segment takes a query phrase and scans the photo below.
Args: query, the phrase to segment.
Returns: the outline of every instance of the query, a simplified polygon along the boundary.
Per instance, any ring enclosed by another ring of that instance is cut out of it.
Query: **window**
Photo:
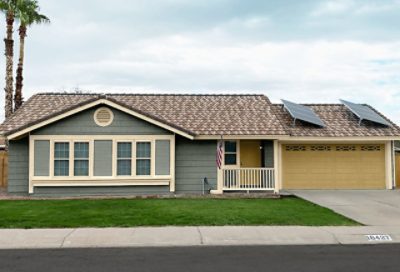
[[[302,145],[286,145],[285,150],[288,151],[306,151],[306,146]]]
[[[327,145],[312,145],[310,148],[311,151],[331,151],[331,146]]]
[[[362,145],[361,147],[361,151],[379,151],[381,150],[381,146],[377,145]]]
[[[225,165],[236,165],[237,163],[237,145],[236,141],[225,141],[225,148],[224,159]]]
[[[69,176],[69,142],[56,142],[54,148],[54,176]]]
[[[132,143],[130,142],[121,142],[117,143],[117,175],[119,176],[123,176],[125,175],[130,176],[132,172],[131,170],[132,154]]]
[[[337,146],[336,147],[336,151],[346,151],[344,152],[351,151],[356,151],[356,146],[354,145],[339,145]]]
[[[74,145],[74,176],[88,176],[89,174],[89,143],[87,142],[75,142]]]
[[[136,147],[136,175],[150,175],[151,173],[151,143],[149,142],[137,142]]]

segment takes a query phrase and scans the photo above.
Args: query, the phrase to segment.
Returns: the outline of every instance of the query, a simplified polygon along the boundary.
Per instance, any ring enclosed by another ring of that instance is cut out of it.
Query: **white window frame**
[[[135,176],[140,177],[152,176],[155,175],[155,141],[147,140],[139,140],[135,142],[135,152],[134,156],[135,160]],[[146,159],[150,160],[150,175],[138,175],[136,172],[136,168],[137,160],[141,160],[139,159]],[[150,143],[150,157],[137,157],[137,153],[136,155],[137,149],[137,144],[139,143]]]
[[[50,148],[51,151],[49,152],[53,155],[50,157],[52,161],[51,172],[52,170],[52,176],[56,177],[57,178],[62,178],[71,176],[71,141],[55,141],[51,144],[53,148],[52,149]],[[68,170],[69,172],[67,176],[55,176],[54,172],[55,162],[56,161],[66,161],[64,160],[68,160]],[[55,145],[58,143],[68,143],[69,151],[69,157],[60,159],[59,158],[55,158]],[[72,172],[73,174],[73,170],[72,168]],[[73,158],[73,153],[72,156]]]
[[[116,151],[115,158],[115,166],[116,164],[115,175],[118,177],[125,177],[134,176],[134,169],[132,168],[134,164],[133,161],[134,156],[133,151],[135,150],[134,145],[135,145],[135,141],[127,140],[126,141],[122,140],[117,140],[116,143],[115,147]],[[129,159],[131,160],[131,175],[118,175],[118,160],[126,160]],[[129,158],[118,158],[118,143],[130,143],[131,145],[131,157]]]
[[[83,141],[77,140],[75,140],[71,142],[73,146],[72,149],[73,154],[72,155],[73,159],[72,168],[72,176],[77,177],[90,177],[91,175],[90,171],[91,167],[91,151],[92,147],[89,140],[81,140]],[[87,160],[88,162],[88,175],[82,176],[75,176],[74,172],[75,166],[75,160]],[[75,143],[87,143],[88,145],[88,158],[86,159],[79,158],[75,159]],[[71,143],[70,145],[70,153],[71,151]]]
[[[71,186],[128,186],[135,185],[139,186],[152,185],[160,186],[169,184],[171,193],[175,191],[175,135],[131,135],[127,136],[119,135],[29,135],[30,144],[29,149],[29,192],[32,193],[34,187]],[[103,140],[112,141],[112,176],[94,176],[94,141]],[[49,176],[34,176],[34,142],[37,140],[48,140],[50,145],[49,172]],[[170,175],[155,175],[155,144],[157,140],[169,140],[170,144]],[[69,142],[70,153],[69,156],[69,176],[54,176],[54,147],[56,142]],[[74,142],[89,142],[89,176],[74,176]],[[117,142],[132,142],[132,176],[117,176]],[[136,142],[151,142],[151,175],[144,175],[136,176]]]
[[[224,150],[223,159],[223,165],[225,169],[236,168],[240,167],[240,140],[224,140],[223,143],[223,152]],[[234,154],[236,153],[236,164],[233,164],[225,165],[225,154],[230,154]],[[225,148],[225,142],[236,142],[236,152],[228,152],[226,153]]]

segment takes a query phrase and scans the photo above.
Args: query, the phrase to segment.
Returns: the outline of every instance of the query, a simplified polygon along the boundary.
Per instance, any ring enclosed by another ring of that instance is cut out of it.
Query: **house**
[[[284,189],[393,189],[395,185],[393,161],[394,157],[394,140],[400,140],[400,128],[369,106],[353,104],[368,112],[369,116],[362,116],[347,103],[298,105],[287,101],[283,104],[272,104],[265,95],[200,95],[92,94],[41,93],[33,96],[16,112],[0,126],[1,134],[8,139],[9,161],[8,192],[12,194],[31,194],[39,196],[63,196],[68,195],[201,193],[205,176],[212,193],[218,194],[230,191],[278,191]],[[222,138],[224,151],[220,170],[216,165],[216,152],[218,143]]]

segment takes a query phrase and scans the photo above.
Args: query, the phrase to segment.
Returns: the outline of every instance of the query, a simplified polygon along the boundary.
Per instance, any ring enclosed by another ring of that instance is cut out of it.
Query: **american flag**
[[[217,147],[216,158],[216,164],[219,170],[220,169],[221,169],[223,154],[223,142],[221,139],[218,143]]]

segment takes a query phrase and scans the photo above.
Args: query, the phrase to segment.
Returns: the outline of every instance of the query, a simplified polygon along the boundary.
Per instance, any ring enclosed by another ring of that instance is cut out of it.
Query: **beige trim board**
[[[73,181],[63,180],[57,181],[51,180],[53,181],[47,180],[37,180],[33,182],[33,187],[72,187],[76,186],[83,187],[90,187],[113,186],[168,186],[170,181],[171,180],[165,179],[167,180],[132,180],[134,179],[123,181],[114,181],[113,179],[103,180],[79,181]]]
[[[387,141],[396,140],[400,140],[400,136],[364,136],[342,137],[314,137],[302,136],[304,137],[285,135],[222,135],[222,137],[225,140],[250,140],[254,139],[267,140],[278,140],[284,143],[297,142],[319,142],[323,141],[328,142],[335,142],[339,143],[341,142],[356,141],[361,142],[380,141],[383,143]],[[194,140],[221,140],[221,135],[198,135],[199,136],[194,136]]]
[[[393,153],[393,149],[392,142],[386,142],[385,145],[385,177],[386,189],[393,189],[393,183],[394,185],[393,178],[393,159],[392,155]]]
[[[98,105],[106,105],[113,108],[124,112],[141,119],[157,126],[160,127],[189,139],[194,139],[194,136],[165,124],[161,122],[146,116],[135,111],[131,110],[113,102],[106,99],[100,99],[93,102],[87,104],[78,108],[74,109],[46,120],[34,125],[28,127],[22,130],[7,136],[7,139],[10,140],[17,138],[32,131],[55,122],[62,119]]]
[[[267,140],[282,139],[282,140],[286,139],[290,139],[290,135],[222,135],[223,140],[256,140],[260,139],[261,140]],[[197,135],[199,136],[194,136],[194,140],[219,140],[221,139],[221,135]]]
[[[304,142],[302,143],[310,142],[308,143],[319,142],[340,143],[345,142],[364,143],[371,142],[384,143],[388,141],[395,140],[400,140],[400,135],[399,137],[393,136],[380,137],[370,136],[365,136],[361,137],[292,137],[285,139],[280,139],[281,142],[286,144],[289,143],[293,143]]]
[[[273,143],[273,152],[274,168],[273,166],[274,172],[274,191],[275,193],[279,193],[280,186],[281,182],[280,177],[280,154],[279,150],[280,146],[277,140],[274,140]]]

